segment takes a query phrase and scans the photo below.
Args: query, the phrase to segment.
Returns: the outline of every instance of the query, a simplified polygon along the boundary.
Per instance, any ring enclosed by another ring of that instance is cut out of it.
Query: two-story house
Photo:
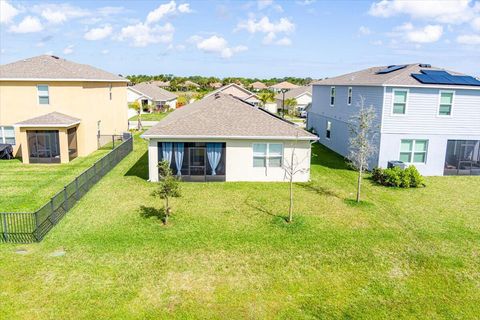
[[[480,81],[472,77],[434,67],[427,64],[400,65],[376,67],[322,80],[313,85],[313,102],[308,114],[307,128],[313,128],[318,134],[322,144],[344,156],[348,155],[349,141],[349,122],[352,116],[359,113],[359,101],[363,96],[366,107],[373,106],[376,111],[375,137],[376,153],[369,163],[370,169],[376,166],[385,168],[390,160],[402,161],[408,165],[414,164],[423,175],[480,175]]]
[[[85,156],[98,148],[98,136],[108,134],[121,134],[128,129],[127,107],[127,86],[128,80],[121,77],[88,65],[75,63],[55,56],[43,55],[0,66],[0,143],[13,144],[15,156],[21,157],[24,163],[66,163],[78,156]]]

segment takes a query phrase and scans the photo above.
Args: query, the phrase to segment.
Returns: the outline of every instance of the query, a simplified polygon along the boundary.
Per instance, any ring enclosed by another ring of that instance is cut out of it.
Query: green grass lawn
[[[32,212],[38,209],[42,206],[54,195],[70,182],[78,175],[91,166],[97,160],[112,150],[105,147],[97,151],[86,157],[79,157],[67,164],[23,164],[20,159],[8,160],[0,160],[0,212]]]
[[[480,182],[477,177],[436,177],[427,179],[428,188],[413,190],[388,189],[365,182],[365,202],[360,205],[351,204],[355,189],[355,173],[346,169],[342,159],[317,145],[314,152],[311,183],[295,185],[295,221],[290,226],[284,223],[288,202],[288,185],[283,183],[182,183],[183,196],[173,200],[174,212],[169,225],[164,227],[156,218],[144,218],[145,214],[161,208],[162,202],[150,196],[156,185],[146,182],[146,142],[137,140],[133,152],[96,185],[39,244],[22,245],[0,244],[0,317],[7,319],[183,319],[191,318],[242,319],[311,319],[315,318],[372,319],[476,319],[480,313]],[[65,256],[51,256],[57,250],[65,250]]]
[[[159,121],[161,120],[169,114],[169,112],[165,112],[161,113],[156,113],[142,114],[141,116],[141,120],[144,121]],[[132,121],[136,121],[138,118],[138,116],[137,115],[132,117],[128,120]]]

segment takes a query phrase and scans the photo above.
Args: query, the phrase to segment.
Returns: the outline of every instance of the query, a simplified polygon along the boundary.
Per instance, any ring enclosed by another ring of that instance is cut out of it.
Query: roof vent
[[[51,55],[51,57],[55,59],[59,59],[59,57],[57,56]]]
[[[419,64],[419,67],[424,68],[431,68],[431,65],[429,64]]]
[[[220,94],[219,93],[215,93],[214,97],[215,99],[219,99],[220,98]]]

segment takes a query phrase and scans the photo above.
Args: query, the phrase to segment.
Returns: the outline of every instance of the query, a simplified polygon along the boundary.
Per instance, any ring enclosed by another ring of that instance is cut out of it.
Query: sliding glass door
[[[28,144],[29,152],[29,159],[30,163],[60,163],[60,155],[59,134],[59,130],[34,130],[30,131],[27,131]]]
[[[480,140],[448,140],[445,162],[444,175],[480,175]]]

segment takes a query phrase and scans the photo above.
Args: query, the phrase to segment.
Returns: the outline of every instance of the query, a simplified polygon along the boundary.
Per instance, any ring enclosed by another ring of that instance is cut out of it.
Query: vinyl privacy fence
[[[105,175],[133,150],[133,138],[130,136],[122,143],[117,146],[110,152],[96,162],[88,169],[78,176],[55,195],[43,206],[35,212],[21,213],[8,213],[0,212],[0,242],[28,243],[41,241],[44,237],[63,217],[89,190],[98,181]]]

